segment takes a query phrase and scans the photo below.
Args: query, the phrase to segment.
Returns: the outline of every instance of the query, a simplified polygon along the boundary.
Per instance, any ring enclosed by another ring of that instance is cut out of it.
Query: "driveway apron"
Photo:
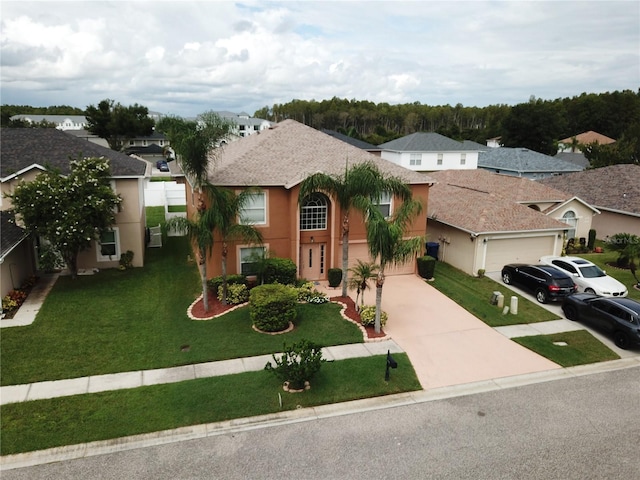
[[[384,329],[408,355],[424,389],[456,385],[557,369],[562,367],[517,344],[487,325],[420,278],[414,275],[387,276],[383,289],[382,307],[390,317]],[[375,292],[367,291],[367,304],[373,304]]]

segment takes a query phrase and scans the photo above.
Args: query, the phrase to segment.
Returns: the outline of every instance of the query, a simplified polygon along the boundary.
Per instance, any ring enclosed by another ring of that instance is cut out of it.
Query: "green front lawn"
[[[611,360],[620,359],[618,355],[603,344],[586,330],[579,330],[546,335],[530,336],[514,338],[512,340],[564,367],[594,363]],[[568,344],[566,345],[556,345],[561,342]]]
[[[422,389],[406,354],[394,354],[399,367],[391,372],[389,383],[384,381],[386,356],[365,357],[326,363],[311,383],[311,389],[303,393],[284,393],[276,377],[265,371],[261,371],[125,390],[10,404],[1,407],[2,435],[1,454],[5,455],[164,430],[243,417],[280,412],[279,393],[282,399],[282,410],[292,410],[300,407],[307,407],[417,390]]]
[[[446,263],[436,262],[435,281],[429,283],[433,286],[491,327],[540,322],[559,319],[557,316],[534,303],[515,293],[505,286],[487,277],[478,278],[470,276]],[[490,300],[494,291],[499,291],[504,295],[505,305],[509,306],[511,296],[518,296],[518,315],[509,314],[503,315],[502,310],[495,305],[490,305]]]
[[[292,343],[304,338],[324,346],[363,342],[362,333],[355,325],[343,319],[336,304],[299,305],[295,331],[284,335],[264,335],[252,330],[247,307],[229,313],[217,319],[195,322],[187,317],[186,310],[200,293],[200,284],[196,265],[187,261],[190,251],[185,237],[164,238],[162,248],[147,250],[144,268],[121,271],[116,269],[104,270],[93,276],[80,276],[76,281],[64,276],[60,278],[46,299],[34,323],[29,326],[3,329],[0,341],[1,385],[10,385],[128,371],[151,369],[264,354],[282,351],[283,342]],[[186,345],[190,347],[185,353],[181,347]]]

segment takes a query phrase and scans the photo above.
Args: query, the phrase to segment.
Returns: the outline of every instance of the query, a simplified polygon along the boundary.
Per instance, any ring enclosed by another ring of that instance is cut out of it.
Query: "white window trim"
[[[438,153],[437,156],[437,165],[443,165],[443,155],[442,153]]]
[[[394,198],[392,194],[388,192],[384,192],[382,198],[381,196],[380,202],[377,203],[378,207],[385,205],[389,205],[389,215],[384,217],[386,218],[390,218],[392,216],[393,212],[393,200]],[[388,202],[383,200],[387,200],[384,196],[388,196]]]
[[[324,194],[318,193],[323,199],[324,203],[323,208],[324,206],[324,226],[319,228],[303,228],[302,221],[302,214],[305,208],[310,208],[303,205],[300,208],[300,231],[318,231],[327,230],[329,214],[329,200]],[[306,201],[308,197],[304,199]],[[314,195],[313,193],[310,195]]]
[[[242,266],[244,262],[242,260],[242,249],[257,249],[262,248],[264,253],[268,252],[268,245],[250,245],[244,244],[246,245],[237,245],[237,270],[238,274],[242,274]],[[245,262],[248,263],[250,262]]]
[[[263,209],[264,215],[264,221],[256,222],[248,222],[244,220],[242,211],[240,215],[239,223],[244,224],[248,224],[256,226],[263,226],[268,224],[268,195],[266,191],[256,192],[250,195],[255,196],[263,196],[264,200],[264,205]]]
[[[118,261],[120,260],[121,250],[120,244],[119,227],[112,227],[110,230],[114,232],[115,244],[115,254],[111,256],[106,255],[102,255],[101,250],[101,244],[100,239],[95,239],[96,247],[97,262],[107,262]]]
[[[410,156],[410,163],[409,161],[410,166],[418,166],[422,165],[422,154],[420,153],[411,153]]]
[[[466,153],[461,153],[460,164],[461,165],[466,165]]]

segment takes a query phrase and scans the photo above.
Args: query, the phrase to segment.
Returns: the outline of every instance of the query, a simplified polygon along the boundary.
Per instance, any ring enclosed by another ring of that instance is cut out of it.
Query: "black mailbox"
[[[389,381],[389,369],[391,368],[396,369],[398,365],[394,358],[390,355],[390,350],[389,349],[387,355],[386,364],[385,381]]]

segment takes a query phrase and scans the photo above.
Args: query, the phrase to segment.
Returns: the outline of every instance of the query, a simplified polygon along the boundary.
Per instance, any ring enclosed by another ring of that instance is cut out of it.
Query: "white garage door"
[[[351,267],[357,263],[357,259],[364,261],[371,261],[369,256],[367,244],[356,244],[350,245],[349,252],[349,267]],[[385,273],[386,276],[393,275],[413,274],[416,270],[416,260],[414,259],[397,266],[387,266]]]
[[[545,236],[543,237],[513,238],[507,239],[493,239],[488,241],[485,265],[485,270],[488,272],[501,270],[505,264],[514,263],[530,263],[535,264],[539,262],[540,257],[554,254],[554,236]]]

